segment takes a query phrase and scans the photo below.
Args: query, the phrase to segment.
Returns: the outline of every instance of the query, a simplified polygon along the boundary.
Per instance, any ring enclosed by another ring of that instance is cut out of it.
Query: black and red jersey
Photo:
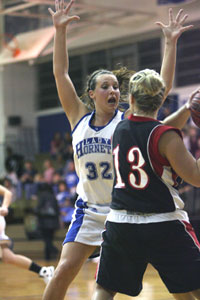
[[[169,130],[176,130],[177,134],[181,135],[180,131],[172,127],[163,125],[158,121],[154,119],[143,117],[138,117],[131,115],[128,119],[121,121],[117,126],[113,136],[113,154],[115,178],[113,187],[111,208],[114,209],[126,210],[134,212],[149,213],[162,213],[175,211],[178,208],[182,209],[184,205],[177,191],[178,177],[171,167],[168,161],[160,155],[158,148],[158,143],[160,138],[163,133]]]

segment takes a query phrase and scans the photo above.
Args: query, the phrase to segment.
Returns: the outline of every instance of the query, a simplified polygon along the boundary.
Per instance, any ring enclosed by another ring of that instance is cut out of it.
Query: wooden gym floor
[[[45,283],[35,274],[31,272],[10,265],[4,264],[0,261],[0,300],[38,300],[42,298],[43,291],[45,287]],[[94,276],[96,269],[97,264],[91,261],[87,261],[83,267],[79,274],[72,284],[64,300],[87,300],[91,299],[95,281],[94,280]],[[144,279],[143,290],[141,294],[137,297],[130,297],[119,294],[114,298],[117,300],[135,299],[144,300],[168,300],[173,298],[168,292],[154,269],[150,265],[146,272]],[[36,261],[42,265],[46,265],[45,261],[39,260]],[[56,265],[57,261],[52,261],[49,265]]]

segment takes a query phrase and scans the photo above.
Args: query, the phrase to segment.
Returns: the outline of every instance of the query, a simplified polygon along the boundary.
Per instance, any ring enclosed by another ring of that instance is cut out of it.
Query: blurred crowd
[[[13,192],[13,202],[23,198],[28,201],[33,200],[38,200],[38,196],[42,186],[46,185],[50,186],[57,201],[59,208],[60,218],[62,226],[68,225],[71,221],[72,216],[74,209],[74,205],[76,198],[76,188],[78,181],[78,177],[76,173],[73,158],[73,154],[71,134],[67,132],[64,137],[58,132],[56,132],[50,144],[49,152],[44,160],[40,161],[38,167],[38,161],[27,160],[19,154],[13,152],[12,148],[8,147],[7,150],[5,163],[6,173],[3,179],[3,185]]]

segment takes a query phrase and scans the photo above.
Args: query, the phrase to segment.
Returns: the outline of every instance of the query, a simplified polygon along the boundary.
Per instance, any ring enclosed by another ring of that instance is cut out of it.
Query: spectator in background
[[[33,187],[31,199],[37,200],[35,199],[37,199],[38,189],[39,191],[39,186],[44,183],[44,178],[42,174],[40,173],[36,173],[34,177]]]
[[[62,154],[58,154],[56,164],[56,172],[58,172],[61,176],[63,174],[65,162],[64,162]]]
[[[37,171],[33,166],[33,165],[32,161],[28,160],[24,162],[24,168],[22,174],[22,176],[20,178],[21,183],[23,188],[25,192],[25,198],[29,200],[30,200],[32,195],[33,195],[34,191],[34,178],[37,173]]]
[[[72,218],[74,211],[74,206],[70,198],[66,198],[65,203],[65,205],[64,206],[60,208],[60,213],[62,224],[66,229],[70,224],[72,220]]]
[[[74,210],[74,206],[73,195],[70,194],[69,190],[65,181],[60,181],[59,184],[59,191],[56,197],[58,202],[62,224],[62,225],[67,226],[70,224]]]
[[[53,176],[55,171],[55,169],[52,164],[52,161],[50,159],[46,159],[43,164],[44,171],[43,173],[44,181],[49,184],[52,184],[53,180]]]
[[[56,132],[54,135],[52,140],[50,144],[50,152],[52,159],[55,159],[56,160],[59,154],[61,154],[63,147],[63,139],[60,132]]]
[[[57,192],[56,198],[58,202],[59,206],[60,207],[66,204],[65,203],[66,198],[70,198],[71,196],[71,195],[67,186],[66,182],[63,180],[61,180],[58,184],[58,194]]]
[[[69,144],[65,149],[63,153],[63,159],[66,161],[73,159],[73,149],[72,144]]]
[[[75,165],[73,160],[69,160],[67,164],[67,168],[65,176],[65,181],[67,185],[67,186],[69,189],[71,195],[75,195],[76,193],[76,189],[79,179],[76,173],[75,169]]]
[[[44,252],[46,261],[56,257],[58,253],[58,249],[53,245],[54,234],[55,232],[59,227],[59,207],[51,186],[46,183],[44,183],[39,186],[37,198],[38,200],[38,204],[36,210],[38,217],[39,230],[40,230],[45,246],[45,250]]]
[[[57,195],[59,192],[59,183],[62,179],[62,177],[60,173],[61,172],[55,171],[53,175],[53,179],[52,186],[54,194],[55,195]]]
[[[68,146],[68,145],[72,144],[72,137],[70,132],[68,131],[67,131],[64,136],[63,142],[64,146]]]
[[[71,134],[70,132],[66,132],[64,136],[63,145],[62,155],[64,160],[66,160],[71,159],[73,155],[71,157],[72,139]]]
[[[11,147],[7,147],[6,149],[6,153],[5,166],[7,172],[10,173],[15,172],[18,178],[19,177],[23,174],[22,173],[24,161],[24,159],[22,155],[15,153],[14,153],[12,148]]]

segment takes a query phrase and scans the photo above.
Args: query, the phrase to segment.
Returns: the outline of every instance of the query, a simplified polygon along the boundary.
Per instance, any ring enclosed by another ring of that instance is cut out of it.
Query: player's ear
[[[88,94],[89,92],[89,97],[92,99],[94,99],[94,91],[93,90],[89,90]]]

